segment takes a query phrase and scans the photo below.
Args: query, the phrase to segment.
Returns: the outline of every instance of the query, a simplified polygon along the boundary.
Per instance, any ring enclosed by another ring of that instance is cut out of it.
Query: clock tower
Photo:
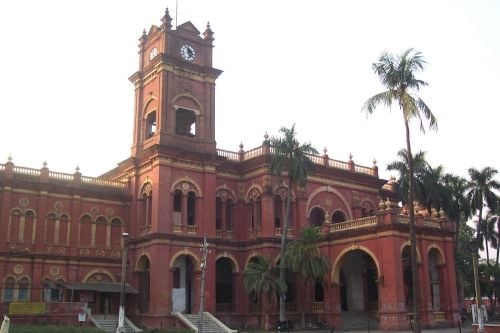
[[[152,148],[162,151],[179,150],[205,154],[216,154],[215,129],[215,80],[223,72],[212,67],[213,33],[208,23],[203,34],[189,21],[172,30],[172,20],[167,9],[163,18],[161,26],[152,26],[148,32],[144,31],[139,41],[139,70],[128,79],[135,85],[135,104],[133,142],[131,153],[133,158]]]

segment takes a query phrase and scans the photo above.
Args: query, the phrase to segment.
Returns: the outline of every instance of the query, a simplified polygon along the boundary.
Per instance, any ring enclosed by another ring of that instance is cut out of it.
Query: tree
[[[286,291],[286,284],[279,278],[278,269],[274,266],[269,258],[261,255],[258,255],[251,259],[243,272],[243,281],[245,289],[247,293],[254,293],[259,297],[262,293],[270,297],[275,292],[281,293]]]
[[[320,229],[321,228],[312,226],[301,229],[300,236],[298,239],[292,241],[287,245],[286,256],[292,271],[299,274],[302,279],[306,281],[321,281],[326,273],[329,271],[330,263],[329,258],[320,251],[319,242],[321,238]]]
[[[396,103],[402,112],[405,130],[409,177],[408,182],[409,234],[410,232],[413,292],[415,296],[413,302],[415,324],[413,328],[414,332],[421,332],[419,294],[419,279],[417,261],[416,238],[415,222],[413,198],[414,198],[413,178],[414,173],[412,157],[409,124],[412,119],[416,118],[420,123],[420,128],[423,133],[424,129],[423,119],[427,120],[428,124],[431,129],[437,129],[437,120],[425,102],[412,91],[419,91],[421,87],[428,86],[426,82],[416,78],[416,74],[421,71],[426,63],[421,52],[416,51],[410,48],[400,55],[393,55],[386,52],[382,54],[378,61],[372,64],[373,70],[379,77],[382,84],[387,90],[373,96],[366,101],[363,108],[368,114],[372,114],[375,110],[377,106],[381,104],[387,107],[391,107],[393,103]]]
[[[287,179],[287,193],[285,215],[285,219],[282,234],[280,252],[280,280],[285,284],[286,264],[286,244],[288,229],[290,222],[292,187],[295,185],[303,187],[306,183],[308,174],[313,171],[313,162],[307,157],[311,154],[318,154],[317,150],[312,147],[310,143],[300,144],[296,137],[295,124],[290,128],[283,127],[279,130],[283,137],[273,137],[270,142],[273,153],[270,168],[272,173],[277,176],[280,182],[284,175]],[[280,294],[279,307],[280,311],[279,320],[284,322],[285,318],[285,294],[283,290]]]
[[[402,202],[405,206],[408,202],[409,169],[408,156],[406,149],[400,149],[397,154],[399,159],[392,162],[387,165],[387,170],[398,171],[399,175],[399,183],[398,181],[399,194],[402,198]],[[422,151],[418,151],[413,157],[413,164],[415,181],[421,178],[421,177],[429,166],[425,158],[426,153]]]
[[[473,237],[473,233],[472,228],[468,227],[466,223],[471,216],[471,212],[465,196],[467,185],[467,180],[462,177],[450,174],[446,174],[443,179],[446,199],[443,209],[450,220],[455,222],[455,240],[454,245],[455,263],[457,275],[457,281],[459,302],[465,309],[465,296],[466,290],[465,277],[471,272],[470,267],[472,267],[470,250],[468,250],[468,256],[463,257],[464,249],[469,249],[470,241]],[[460,236],[463,228],[470,230],[470,240]],[[460,266],[460,262],[466,262],[465,266]],[[461,255],[463,260],[458,259]],[[466,268],[467,272],[462,268]]]
[[[476,240],[478,249],[482,244],[480,237],[483,218],[483,211],[487,206],[490,211],[496,212],[499,207],[499,199],[493,190],[500,190],[500,183],[495,180],[494,177],[499,172],[495,169],[490,167],[485,167],[480,171],[474,168],[468,169],[470,180],[467,185],[467,198],[471,211],[478,216],[478,220],[476,230]]]

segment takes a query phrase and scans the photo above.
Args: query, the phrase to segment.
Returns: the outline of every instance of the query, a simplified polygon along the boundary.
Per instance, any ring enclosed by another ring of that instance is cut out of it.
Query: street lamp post
[[[127,255],[127,241],[129,237],[129,234],[124,232],[122,235],[122,261],[120,297],[120,302],[118,322],[116,333],[125,333],[124,319],[125,317],[125,291],[126,277]]]
[[[480,333],[484,332],[484,319],[482,309],[482,299],[480,289],[479,279],[478,264],[478,246],[474,240],[471,245],[473,264],[474,280],[475,291],[477,303],[477,311],[478,329]]]
[[[205,234],[204,238],[200,251],[202,254],[201,264],[200,264],[202,272],[201,281],[200,309],[199,316],[198,329],[198,333],[203,333],[203,326],[204,304],[204,298],[205,280],[206,266],[207,254],[211,252],[208,248],[208,244],[206,240],[206,236]]]

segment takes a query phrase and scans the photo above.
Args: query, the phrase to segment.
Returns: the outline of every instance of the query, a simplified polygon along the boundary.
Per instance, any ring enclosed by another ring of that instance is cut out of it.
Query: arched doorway
[[[439,250],[435,248],[431,248],[428,254],[430,289],[430,295],[432,307],[433,311],[441,311],[442,305],[441,294],[442,296],[443,288],[442,281],[440,272],[440,268],[443,264],[443,258]]]
[[[368,253],[362,250],[356,249],[345,253],[342,257],[336,269],[339,269],[338,276],[340,303],[342,311],[357,311],[378,312],[378,271],[376,263]]]
[[[139,291],[138,304],[138,308],[140,313],[145,313],[149,311],[150,289],[150,262],[148,257],[144,255],[140,259],[138,263],[137,269],[138,287]]]
[[[195,264],[191,257],[187,255],[181,255],[176,258],[172,266],[172,312],[190,313],[194,310],[192,308],[193,302],[194,290],[194,270]]]
[[[410,311],[413,309],[413,300],[412,277],[412,273],[411,254],[411,250],[410,246],[404,246],[402,253],[402,261],[403,281],[405,300],[405,305],[407,310]]]
[[[233,268],[233,264],[231,260],[227,258],[223,257],[216,260],[216,312],[234,312],[234,287]]]

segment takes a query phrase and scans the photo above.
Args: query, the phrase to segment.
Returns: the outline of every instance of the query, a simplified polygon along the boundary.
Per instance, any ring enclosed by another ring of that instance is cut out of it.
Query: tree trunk
[[[292,182],[290,178],[288,182],[287,196],[285,216],[285,222],[282,229],[281,249],[280,254],[280,280],[286,283],[285,276],[286,271],[285,258],[286,248],[286,244],[288,229],[290,221],[291,201],[291,197],[292,193],[291,192]],[[284,322],[285,318],[285,291],[280,291],[279,308],[279,320]]]
[[[465,309],[465,302],[464,281],[463,272],[457,268],[456,261],[455,259],[455,269],[457,277],[457,289],[458,301],[460,310]],[[457,220],[455,224],[455,236],[454,253],[454,257],[457,258],[460,238],[459,236],[460,228],[460,215],[461,217],[460,209],[460,205],[455,216],[457,216]]]
[[[420,280],[418,272],[417,253],[416,234],[415,221],[414,202],[413,204],[414,196],[413,190],[414,184],[413,159],[411,150],[409,124],[406,116],[403,111],[404,122],[406,133],[407,155],[408,160],[409,182],[408,204],[409,208],[409,230],[410,234],[411,256],[412,278],[413,304],[413,314],[414,318],[413,331],[415,333],[421,333],[420,310]]]
[[[499,264],[500,245],[500,217],[497,217],[497,222],[496,220],[497,226],[498,238],[496,252],[496,268],[498,268]]]

